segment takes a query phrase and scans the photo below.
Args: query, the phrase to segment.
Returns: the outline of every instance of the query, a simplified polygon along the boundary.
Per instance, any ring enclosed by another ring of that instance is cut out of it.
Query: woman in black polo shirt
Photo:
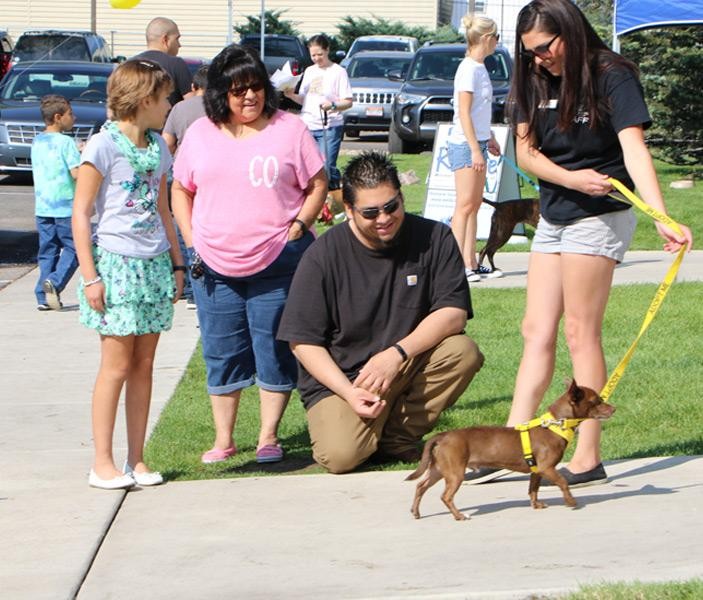
[[[527,288],[527,305],[522,327],[524,350],[517,377],[509,425],[532,419],[553,376],[558,328],[562,316],[576,383],[600,391],[608,378],[601,341],[602,323],[611,286],[614,267],[621,261],[634,233],[636,218],[629,206],[606,196],[612,189],[607,179],[612,176],[638,192],[645,202],[661,212],[666,212],[653,163],[644,141],[644,131],[651,123],[635,65],[610,50],[601,40],[576,5],[569,0],[534,0],[522,9],[517,20],[515,74],[511,91],[518,160],[523,168],[539,177],[541,218],[531,248]],[[581,424],[578,445],[568,467],[560,471],[572,487],[606,482],[607,476],[599,458],[600,426],[595,420]],[[655,224],[667,251],[677,251],[682,244],[692,245],[691,231],[681,225],[684,237],[659,223]]]

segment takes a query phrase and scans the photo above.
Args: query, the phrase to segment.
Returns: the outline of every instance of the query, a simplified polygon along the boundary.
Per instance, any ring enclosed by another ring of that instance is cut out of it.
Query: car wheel
[[[392,123],[391,124],[388,135],[388,151],[392,154],[399,154],[416,153],[418,150],[418,145],[403,139],[398,135]]]
[[[360,135],[360,131],[357,129],[348,127],[347,129],[346,127],[344,132],[346,137],[353,138],[358,138]]]

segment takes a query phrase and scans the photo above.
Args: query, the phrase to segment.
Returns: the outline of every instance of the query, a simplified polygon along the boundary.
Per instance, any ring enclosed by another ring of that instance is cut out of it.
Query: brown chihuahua
[[[466,516],[459,512],[453,502],[453,498],[463,481],[467,467],[474,469],[481,467],[502,468],[520,472],[530,472],[520,433],[516,428],[483,426],[448,431],[433,436],[425,445],[419,467],[405,480],[415,480],[428,470],[427,477],[418,483],[411,511],[415,518],[420,518],[419,505],[424,493],[441,478],[445,478],[445,489],[441,498],[456,520],[466,520]],[[546,504],[538,501],[537,497],[542,475],[561,488],[566,506],[573,507],[577,505],[563,476],[557,471],[556,466],[562,458],[568,443],[569,435],[581,420],[590,418],[602,420],[609,418],[615,410],[612,405],[604,403],[598,394],[591,389],[578,386],[575,381],[571,380],[565,393],[556,400],[544,416],[531,422],[527,433],[532,450],[533,466],[529,486],[529,495],[532,507],[536,509],[546,508]]]

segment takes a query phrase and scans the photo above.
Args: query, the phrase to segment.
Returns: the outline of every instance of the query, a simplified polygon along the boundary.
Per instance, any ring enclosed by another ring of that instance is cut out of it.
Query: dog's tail
[[[482,200],[485,203],[495,208],[498,204],[498,202],[491,201],[483,197]]]
[[[433,461],[432,451],[434,447],[445,434],[441,433],[434,436],[429,440],[425,444],[419,465],[415,471],[406,477],[406,481],[416,479],[422,475],[426,471]]]

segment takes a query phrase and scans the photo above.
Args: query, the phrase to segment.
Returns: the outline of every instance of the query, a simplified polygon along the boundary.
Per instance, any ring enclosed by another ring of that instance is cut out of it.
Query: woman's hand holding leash
[[[566,187],[591,196],[601,196],[605,195],[612,190],[612,186],[608,180],[608,175],[603,175],[592,169],[582,169],[569,172],[569,183]]]
[[[683,245],[687,246],[687,252],[691,251],[693,243],[692,232],[688,227],[679,223],[678,225],[683,235],[680,235],[675,232],[669,227],[657,221],[655,225],[658,233],[665,241],[663,248],[666,252],[673,253],[678,252]]]

